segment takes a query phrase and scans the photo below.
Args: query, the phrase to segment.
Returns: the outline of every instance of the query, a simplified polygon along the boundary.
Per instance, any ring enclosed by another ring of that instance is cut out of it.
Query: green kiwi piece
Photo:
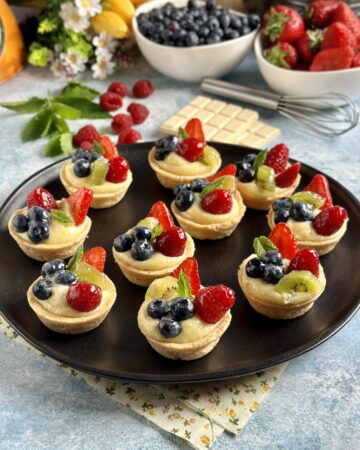
[[[319,195],[310,191],[303,191],[295,193],[291,196],[291,200],[295,203],[300,202],[304,202],[310,204],[315,208],[319,208],[323,206],[325,202],[325,199]]]
[[[151,230],[155,228],[159,223],[157,219],[153,217],[146,217],[138,222],[136,226],[137,227],[145,227],[151,229]]]
[[[108,165],[106,161],[101,159],[98,159],[93,162],[91,166],[91,173],[89,177],[89,183],[92,185],[101,185],[105,183],[106,177],[108,170]]]
[[[207,165],[208,166],[216,166],[219,160],[219,154],[217,150],[212,147],[208,146],[206,146],[203,151],[203,153],[201,157],[201,162]]]
[[[271,192],[275,191],[276,186],[275,183],[275,174],[274,170],[270,167],[265,165],[260,165],[256,173],[256,183],[258,186],[260,188],[268,191]]]
[[[78,276],[79,280],[84,281],[88,283],[93,284],[99,287],[104,290],[106,287],[106,279],[104,273],[100,272],[94,267],[87,263],[83,262],[79,262],[76,267],[75,271]]]
[[[281,293],[300,292],[305,292],[316,295],[321,291],[322,287],[319,281],[311,272],[307,271],[300,271],[294,270],[286,275],[278,282],[274,288],[276,292]]]
[[[235,180],[234,176],[226,175],[222,177],[223,179],[222,185],[223,189],[228,190],[231,192],[235,192],[236,188],[235,184]]]
[[[152,282],[147,291],[145,297],[146,300],[153,300],[159,298],[163,298],[169,301],[175,297],[176,297],[177,280],[171,276],[165,276],[167,277],[159,278]]]

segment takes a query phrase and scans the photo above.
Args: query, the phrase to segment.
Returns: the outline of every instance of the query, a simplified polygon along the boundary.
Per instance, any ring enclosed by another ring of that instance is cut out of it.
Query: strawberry
[[[67,201],[71,208],[71,212],[74,222],[76,226],[81,225],[84,221],[86,217],[92,201],[93,199],[93,191],[87,188],[80,188],[73,193],[68,197]]]
[[[192,119],[187,123],[185,127],[185,131],[190,138],[194,138],[203,141],[205,141],[205,136],[203,131],[202,124],[200,120],[196,118]]]
[[[290,44],[286,42],[280,42],[265,50],[264,50],[263,54],[264,58],[274,65],[288,69],[293,69],[297,66],[298,60],[296,49]]]
[[[41,187],[37,187],[29,192],[27,196],[27,208],[29,209],[34,206],[39,206],[50,212],[53,209],[58,209],[58,207],[55,199],[50,192],[45,189]]]
[[[73,137],[73,145],[77,148],[83,143],[81,142],[87,141],[92,143],[96,141],[100,142],[101,138],[101,136],[95,128],[94,126],[90,125],[86,125],[78,130],[78,131]]]
[[[280,143],[275,146],[268,152],[266,156],[265,165],[266,165],[274,169],[275,174],[279,174],[285,170],[288,163],[289,151],[288,147],[284,143]]]
[[[321,211],[313,220],[312,224],[316,232],[321,235],[325,236],[329,236],[337,232],[341,227],[345,221],[348,217],[346,210],[340,206],[331,206]]]
[[[352,63],[352,67],[360,67],[360,52],[358,52],[354,57]]]
[[[66,296],[67,303],[74,309],[81,312],[88,312],[93,310],[97,308],[101,302],[102,296],[102,291],[98,286],[82,281],[70,286]]]
[[[304,17],[305,21],[310,28],[325,28],[331,23],[339,4],[337,1],[326,0],[324,1],[321,0],[312,2],[305,7],[305,13]]]
[[[196,258],[192,257],[188,257],[188,258],[184,260],[180,266],[171,273],[171,276],[178,278],[181,270],[186,275],[190,283],[191,287],[191,291],[193,295],[196,295],[199,291],[201,287],[200,279],[198,269],[198,264]]]
[[[279,174],[275,177],[275,183],[277,187],[284,188],[291,186],[295,181],[300,171],[301,165],[298,161]]]
[[[127,110],[131,115],[134,124],[140,124],[144,122],[148,116],[149,112],[148,108],[144,105],[137,103],[132,102],[128,107]]]
[[[196,294],[194,301],[195,311],[202,320],[207,323],[216,323],[222,319],[230,308],[234,305],[235,299],[235,292],[230,288],[224,285],[216,285],[203,288]]]
[[[120,156],[118,156],[109,161],[108,167],[108,171],[106,175],[106,181],[114,183],[119,183],[124,182],[127,178],[128,173],[129,169],[129,164],[127,160]]]
[[[176,152],[181,156],[188,161],[193,162],[200,160],[203,153],[204,148],[207,144],[203,141],[198,139],[192,138],[187,138],[179,143],[177,147]]]
[[[218,178],[228,175],[233,176],[237,175],[236,174],[236,168],[235,164],[229,164],[215,174],[209,177],[208,176],[208,181],[211,182]]]
[[[350,6],[343,2],[341,2],[338,6],[332,21],[336,22],[340,22],[344,24],[356,37],[358,46],[360,46],[360,21],[354,12],[350,7]]]
[[[114,115],[111,125],[112,129],[117,133],[125,129],[130,129],[133,125],[133,120],[131,116],[132,115],[121,113]]]
[[[203,197],[201,201],[201,206],[203,210],[211,214],[215,214],[216,215],[229,213],[231,211],[233,204],[232,195],[228,190],[222,189],[215,189]]]
[[[173,226],[164,231],[156,238],[155,245],[156,250],[166,256],[173,257],[177,257],[183,255],[186,246],[187,238],[186,234],[181,228],[176,226]]]
[[[275,244],[284,259],[292,260],[298,251],[298,248],[296,240],[291,230],[286,224],[282,222],[276,225],[269,235],[269,239]]]
[[[319,258],[318,254],[315,250],[307,248],[302,249],[298,251],[298,252],[291,261],[286,272],[289,273],[294,270],[300,270],[298,271],[305,270],[310,271],[314,276],[319,277]]]
[[[265,14],[263,20],[263,34],[269,38],[271,42],[292,42],[299,38],[305,31],[304,23],[299,13],[293,9],[287,6],[279,5],[269,9]]]
[[[324,175],[316,174],[305,188],[303,188],[303,191],[310,191],[315,193],[319,195],[325,199],[325,204],[319,209],[325,209],[333,205],[333,202],[328,182]]]
[[[307,30],[295,43],[295,47],[298,53],[299,59],[303,62],[309,64],[311,63],[315,55],[319,51],[323,37],[323,32],[319,30],[311,31],[313,30]],[[299,65],[296,69],[299,70]]]
[[[113,159],[119,156],[118,152],[116,147],[108,136],[102,136],[100,143],[104,150],[104,155],[103,153],[104,158],[108,159],[109,160]]]
[[[99,246],[90,249],[86,252],[84,254],[81,259],[81,261],[85,262],[90,265],[96,268],[98,271],[103,272],[106,258],[106,251],[103,247]]]
[[[324,34],[323,41],[321,45],[321,50],[329,49],[330,48],[349,47],[356,48],[357,44],[355,35],[343,23],[339,22],[333,22],[327,29]]]
[[[93,147],[93,142],[87,141],[83,141],[79,146],[79,148],[83,149],[83,150],[91,152]]]
[[[169,210],[164,202],[160,201],[154,203],[146,217],[153,217],[157,219],[159,223],[162,227],[164,231],[168,230],[169,228],[174,226],[174,221],[171,214],[170,210]]]
[[[315,57],[310,67],[310,71],[322,71],[341,70],[350,68],[351,66],[354,54],[354,50],[350,47],[333,48],[320,51]]]

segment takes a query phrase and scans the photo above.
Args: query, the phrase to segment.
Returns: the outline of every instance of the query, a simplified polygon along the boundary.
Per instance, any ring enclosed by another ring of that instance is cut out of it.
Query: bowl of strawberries
[[[273,90],[284,95],[309,96],[319,95],[327,93],[340,93],[354,99],[360,96],[360,21],[349,5],[343,2],[328,0],[315,0],[307,5],[303,14],[288,6],[280,5],[270,8],[263,16],[261,32],[257,36],[255,43],[255,54],[260,71],[264,79]]]

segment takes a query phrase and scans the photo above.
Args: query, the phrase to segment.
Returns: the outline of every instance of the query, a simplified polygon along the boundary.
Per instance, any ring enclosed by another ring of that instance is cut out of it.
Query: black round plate
[[[7,222],[12,211],[25,205],[27,192],[39,185],[44,186],[58,198],[67,195],[58,178],[62,160],[35,174],[16,189],[0,210],[0,240],[1,244],[0,263],[0,311],[18,332],[33,345],[50,356],[72,367],[99,375],[132,381],[158,383],[189,382],[224,379],[252,373],[286,361],[311,349],[335,333],[348,321],[358,308],[360,296],[360,277],[355,274],[360,256],[360,241],[358,237],[360,226],[360,205],[356,198],[336,181],[328,177],[335,203],[346,207],[350,219],[347,233],[334,251],[321,259],[327,278],[326,291],[308,313],[298,319],[282,321],[269,319],[255,312],[246,301],[237,283],[237,272],[240,262],[251,253],[253,237],[269,233],[265,213],[249,210],[231,237],[218,241],[196,241],[196,252],[203,286],[222,283],[235,289],[237,297],[231,325],[214,350],[204,358],[190,362],[173,361],[163,358],[151,348],[137,327],[137,312],[144,298],[145,289],[134,285],[126,280],[113,260],[111,249],[114,237],[128,229],[145,216],[154,202],[161,199],[169,205],[173,198],[172,193],[161,186],[147,163],[147,152],[152,143],[144,143],[121,148],[121,152],[130,162],[135,179],[123,201],[110,209],[89,211],[93,224],[85,248],[101,245],[106,248],[108,255],[105,271],[117,285],[118,295],[117,301],[103,324],[95,330],[85,334],[72,336],[58,334],[47,329],[38,319],[27,304],[26,289],[40,273],[41,264],[25,256],[7,231]],[[215,144],[222,154],[224,164],[235,161],[252,150],[243,147]],[[307,184],[316,171],[308,166],[302,165],[302,185]]]

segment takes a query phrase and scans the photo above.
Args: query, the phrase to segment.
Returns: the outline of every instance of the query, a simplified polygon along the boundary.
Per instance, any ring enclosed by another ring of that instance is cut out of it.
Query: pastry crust
[[[280,192],[274,193],[269,193],[269,195],[265,197],[263,196],[258,196],[254,197],[248,195],[247,190],[243,187],[248,183],[241,183],[239,180],[237,183],[237,190],[240,192],[244,202],[247,207],[258,210],[268,210],[276,199],[284,197],[290,197],[295,190],[299,184],[301,179],[301,175],[299,174],[296,179],[294,183],[290,186],[286,188],[282,188]]]
[[[8,229],[10,234],[25,254],[31,258],[40,261],[48,261],[54,259],[65,259],[71,257],[77,249],[85,240],[90,230],[92,224],[91,219],[87,216],[85,220],[85,226],[83,232],[75,239],[69,242],[61,244],[49,244],[43,243],[35,244],[22,239],[16,231],[12,223],[14,216],[18,214],[25,214],[28,208],[23,208],[13,212],[8,223]]]
[[[120,202],[123,198],[127,192],[133,180],[132,173],[129,169],[127,178],[124,183],[119,183],[119,187],[118,191],[109,193],[94,193],[93,200],[90,206],[94,209],[102,209],[111,207]],[[60,173],[60,178],[61,182],[65,188],[69,195],[70,195],[80,188],[73,185],[66,175],[66,167],[72,164],[70,161],[61,168]]]
[[[152,148],[148,154],[148,160],[151,167],[154,171],[160,183],[166,188],[174,189],[178,184],[186,184],[190,183],[193,179],[198,178],[196,175],[184,176],[186,175],[179,175],[173,174],[162,169],[157,163],[155,156],[155,148]],[[211,168],[206,172],[201,174],[201,178],[207,178],[215,174],[219,169],[221,165],[221,158],[218,165]]]
[[[345,233],[347,229],[347,225],[346,222],[340,234],[335,237],[330,236],[326,239],[319,241],[301,240],[296,236],[297,241],[299,249],[305,248],[310,248],[316,250],[320,256],[324,255],[328,253],[334,249],[337,244],[341,239]],[[275,220],[274,222],[275,215],[272,209],[270,209],[267,215],[267,218],[269,226],[272,230],[275,226]]]
[[[122,253],[116,251],[114,247],[112,249],[114,258],[120,269],[126,278],[132,283],[137,285],[146,287],[150,285],[155,279],[164,277],[171,274],[185,259],[194,255],[195,249],[195,245],[193,240],[191,236],[187,233],[187,240],[185,249],[184,253],[181,258],[181,261],[165,269],[153,271],[146,270],[142,270],[130,264],[122,257]]]
[[[224,238],[231,235],[240,222],[245,213],[246,208],[238,191],[234,193],[235,199],[239,206],[239,213],[233,220],[223,223],[215,223],[206,225],[195,222],[183,217],[181,212],[176,207],[174,200],[171,204],[171,209],[181,227],[194,238],[202,240],[216,240]],[[216,215],[214,215],[214,222],[216,219]]]
[[[56,332],[66,334],[78,334],[87,332],[96,328],[103,322],[115,302],[117,294],[115,286],[111,280],[106,275],[106,288],[110,293],[109,299],[106,303],[106,305],[100,305],[99,311],[90,312],[87,316],[75,317],[65,317],[51,312],[44,308],[34,295],[32,291],[32,286],[37,280],[29,287],[27,294],[28,303],[41,322],[50,329]]]

